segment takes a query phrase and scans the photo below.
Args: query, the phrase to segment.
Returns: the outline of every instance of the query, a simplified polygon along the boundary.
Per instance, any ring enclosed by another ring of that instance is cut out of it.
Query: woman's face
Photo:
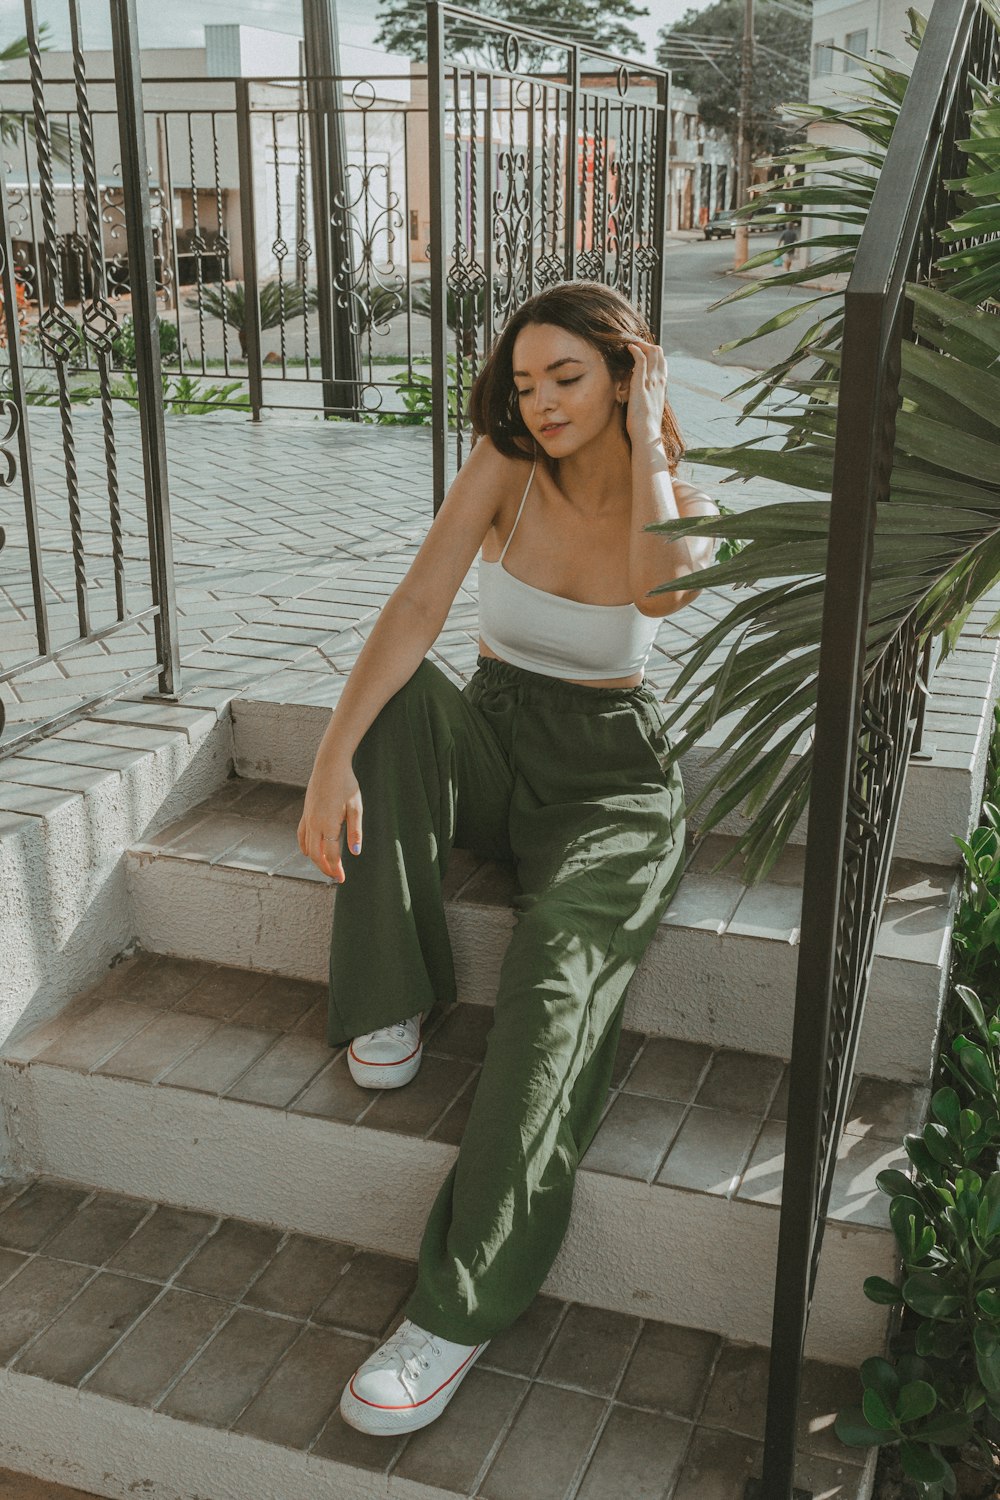
[[[618,394],[627,394],[627,382],[614,382],[602,356],[594,346],[562,327],[549,324],[527,324],[516,336],[513,348],[513,375],[521,417],[529,433],[554,457],[565,457],[606,431],[610,423],[620,424]]]

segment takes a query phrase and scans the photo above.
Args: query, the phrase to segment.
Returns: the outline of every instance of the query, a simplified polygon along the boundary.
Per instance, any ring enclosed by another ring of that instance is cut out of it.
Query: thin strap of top
[[[537,464],[537,456],[533,463],[516,518],[513,526],[498,560],[501,564],[503,559],[509,546],[524,507]]]

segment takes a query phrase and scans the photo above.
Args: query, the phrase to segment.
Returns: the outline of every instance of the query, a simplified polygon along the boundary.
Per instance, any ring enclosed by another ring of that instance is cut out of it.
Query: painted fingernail
[[[353,852],[356,853],[360,852],[361,845],[359,841],[351,846]]]

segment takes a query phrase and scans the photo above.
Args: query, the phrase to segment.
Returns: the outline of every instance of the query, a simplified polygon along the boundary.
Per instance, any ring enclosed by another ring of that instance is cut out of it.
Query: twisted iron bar
[[[302,186],[307,179],[305,115],[300,109],[296,117],[296,149],[299,187],[297,201],[298,222],[296,247],[297,265],[297,277],[305,300],[308,305],[308,263],[312,255],[312,248],[307,236],[307,207],[306,196]],[[311,367],[308,309],[303,317],[303,342],[306,377],[310,377]]]
[[[199,333],[199,343],[202,369],[206,368],[205,329],[204,314],[204,289],[202,255],[205,245],[201,232],[196,169],[192,112],[188,110],[186,114],[187,126],[189,167],[191,187],[192,221],[191,245],[194,254],[196,271],[196,305]]]
[[[78,341],[78,326],[62,305],[62,283],[59,263],[50,135],[45,105],[40,42],[35,0],[24,0],[31,91],[42,211],[44,252],[49,284],[47,306],[38,323],[40,340],[52,355],[55,363],[61,433],[64,458],[79,632],[82,637],[90,633],[76,450],[66,366]]]
[[[229,348],[228,291],[226,276],[228,264],[229,239],[224,226],[224,218],[220,166],[217,111],[213,110],[210,114],[212,145],[213,168],[216,208],[216,249],[219,265],[219,289],[222,312],[223,358],[225,374],[231,374]]]
[[[90,253],[91,295],[83,316],[83,331],[86,344],[94,349],[98,367],[101,417],[107,478],[117,619],[125,619],[124,553],[116,441],[110,387],[113,334],[118,329],[117,315],[106,295],[98,174],[80,21],[79,0],[68,0],[75,92],[79,128],[85,211]],[[74,213],[77,196],[74,190]]]
[[[271,113],[271,131],[275,178],[275,238],[271,247],[278,266],[279,341],[283,374],[287,369],[287,333],[284,270],[284,261],[289,250],[283,234],[283,207],[281,189],[280,152],[276,112]]]

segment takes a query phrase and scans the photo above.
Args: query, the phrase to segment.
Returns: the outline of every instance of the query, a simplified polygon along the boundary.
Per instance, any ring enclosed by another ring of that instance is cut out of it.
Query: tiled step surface
[[[330,929],[335,917],[336,885],[297,849],[303,792],[293,786],[231,778],[214,795],[126,855],[139,942],[148,950],[208,959],[320,981],[327,975]],[[684,877],[629,988],[626,1024],[684,1040],[788,1056],[798,953],[803,849],[790,846],[764,883],[750,890],[737,878],[738,864],[712,871],[732,841],[710,836],[690,853]],[[955,872],[895,861],[877,943],[872,992],[860,1043],[859,1069],[922,1082],[928,1074],[943,985],[943,967],[955,894]],[[513,868],[455,849],[444,887],[460,995],[488,1003],[495,995],[500,965],[514,919],[511,903],[516,889]]]
[[[343,1048],[325,1042],[326,987],[197,961],[139,953],[127,958],[58,1017],[8,1043],[0,1053],[5,1095],[16,1105],[24,1162],[111,1188],[135,1184],[163,1195],[167,1171],[174,1201],[211,1203],[248,1177],[250,1213],[299,1226],[312,1150],[341,1232],[384,1249],[415,1251],[426,1210],[462,1136],[493,1018],[492,1007],[460,1003],[447,1014],[434,1011],[425,1029],[425,1055],[417,1077],[402,1090],[371,1091],[353,1083]],[[602,1124],[581,1163],[574,1217],[556,1274],[584,1300],[605,1304],[616,1296],[665,1316],[685,1316],[763,1341],[766,1336],[784,1144],[786,1066],[774,1058],[670,1040],[624,1030]],[[926,1089],[858,1077],[831,1199],[824,1266],[813,1319],[814,1335],[838,1338],[840,1354],[878,1338],[881,1313],[859,1295],[864,1274],[892,1274],[893,1252],[884,1196],[874,1186],[877,1171],[905,1165],[901,1138],[924,1117]],[[298,1150],[303,1182],[290,1184],[272,1152]],[[747,1271],[746,1293],[733,1303],[732,1272],[737,1263]],[[165,1154],[158,1143],[180,1129],[193,1140]],[[664,1257],[677,1268],[668,1279],[661,1274]]]
[[[257,1494],[274,1493],[275,1476],[320,1469],[324,1493],[337,1500],[375,1492],[402,1500],[425,1495],[507,1500],[742,1500],[745,1479],[759,1470],[767,1364],[766,1351],[695,1329],[605,1311],[541,1294],[515,1324],[492,1340],[439,1420],[409,1437],[369,1437],[345,1425],[338,1410],[341,1388],[356,1366],[397,1326],[415,1276],[415,1263],[346,1243],[89,1188],[73,1181],[35,1176],[0,1186],[0,1361],[7,1394],[32,1377],[36,1404],[60,1387],[78,1393],[80,1413],[97,1422],[108,1419],[107,1403],[145,1414],[150,1444],[130,1454],[135,1473],[114,1476],[158,1494],[159,1466],[198,1428],[202,1450],[239,1454],[239,1438],[256,1439]],[[861,1386],[854,1370],[806,1362],[796,1481],[827,1500],[864,1500],[871,1484],[857,1451],[843,1448],[832,1430],[836,1410],[857,1401]],[[37,1472],[55,1468],[62,1458],[59,1429],[52,1428],[52,1451],[31,1455]]]

